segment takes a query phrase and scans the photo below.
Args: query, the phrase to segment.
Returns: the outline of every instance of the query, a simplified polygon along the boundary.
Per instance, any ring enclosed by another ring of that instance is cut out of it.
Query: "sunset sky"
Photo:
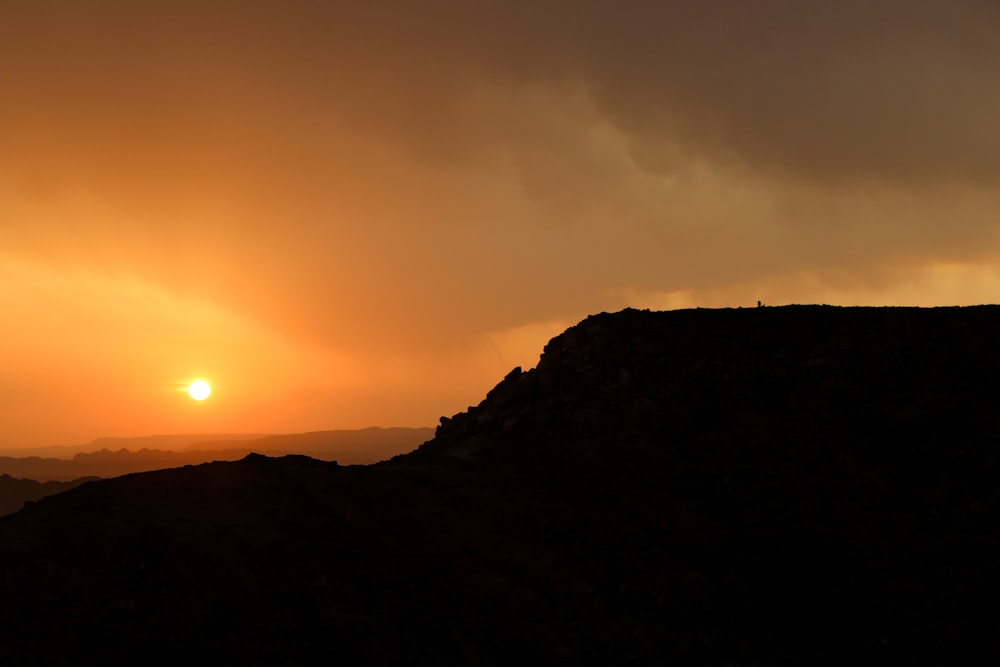
[[[0,448],[82,443],[97,437],[196,432],[285,432],[384,425],[426,426],[478,402],[514,365],[533,366],[547,339],[591,313],[619,309],[802,303],[905,305],[979,304],[1000,301],[1000,5],[988,0],[824,1],[359,0],[113,1],[0,0]],[[213,384],[209,400],[191,401],[185,386],[198,377]]]

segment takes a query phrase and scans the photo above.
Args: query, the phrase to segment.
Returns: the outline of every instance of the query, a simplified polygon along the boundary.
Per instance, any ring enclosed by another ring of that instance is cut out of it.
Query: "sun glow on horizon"
[[[205,380],[197,380],[188,385],[188,393],[191,398],[196,401],[202,401],[208,398],[211,393],[211,387]]]

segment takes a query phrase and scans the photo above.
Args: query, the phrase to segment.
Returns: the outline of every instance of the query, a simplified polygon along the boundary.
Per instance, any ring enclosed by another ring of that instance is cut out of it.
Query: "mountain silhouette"
[[[167,434],[132,437],[102,437],[81,445],[58,445],[27,447],[4,446],[0,451],[7,457],[20,458],[36,457],[50,459],[69,459],[78,454],[104,450],[117,451],[124,449],[137,452],[141,449],[175,451],[203,441],[223,441],[227,443],[224,447],[216,447],[222,449],[237,446],[243,441],[253,440],[265,437],[268,434],[250,434],[212,433],[210,434]]]
[[[335,460],[347,464],[364,464],[377,462],[414,449],[433,435],[432,428],[372,428],[337,430],[266,436],[252,436],[210,435],[189,436],[179,435],[153,436],[133,438],[103,438],[93,441],[91,445],[105,447],[71,454],[69,458],[0,456],[0,474],[42,481],[67,481],[86,476],[109,477],[220,460],[229,461],[237,460],[251,453],[261,453],[270,455],[303,454],[325,460]],[[149,446],[180,447],[180,450],[148,448]],[[54,450],[65,455],[68,448]]]
[[[620,664],[775,665],[912,664],[994,664],[1000,656],[998,434],[1000,308],[851,308],[791,306],[776,308],[655,312],[629,310],[592,316],[548,342],[536,369],[512,371],[476,406],[442,421],[434,438],[412,452],[372,466],[345,466],[301,456],[262,456],[138,474],[82,485],[0,519],[1,659],[4,664],[104,664],[117,661],[276,664]]]

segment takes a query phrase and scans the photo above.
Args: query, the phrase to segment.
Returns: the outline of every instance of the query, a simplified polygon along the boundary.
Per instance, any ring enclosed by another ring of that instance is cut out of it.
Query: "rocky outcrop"
[[[1000,428],[1000,419],[991,407],[1000,396],[1000,355],[992,340],[1000,331],[998,308],[841,308],[825,306],[796,306],[779,308],[677,311],[668,313],[629,310],[592,316],[553,339],[546,347],[536,368],[525,372],[515,369],[476,406],[441,422],[434,439],[419,450],[419,455],[476,458],[502,446],[501,457],[516,458],[511,449],[539,456],[552,448],[566,461],[576,456],[649,456],[666,447],[716,439],[798,442],[817,449],[818,443],[857,450],[962,446]]]

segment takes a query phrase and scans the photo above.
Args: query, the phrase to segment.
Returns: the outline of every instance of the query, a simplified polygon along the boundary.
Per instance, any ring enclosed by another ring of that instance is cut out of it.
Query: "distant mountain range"
[[[416,665],[604,664],[769,665],[935,664],[991,665],[1000,663],[1000,412],[1000,307],[919,309],[796,306],[739,310],[633,311],[592,316],[549,342],[536,369],[511,371],[475,408],[442,420],[433,440],[375,466],[343,466],[302,456],[260,456],[126,476],[81,485],[0,519],[0,663],[5,664],[106,664],[142,660],[149,663]]]
[[[272,455],[299,454],[347,465],[374,463],[414,449],[434,435],[432,428],[386,428],[372,427],[367,429],[322,431],[294,434],[259,436],[226,434],[164,435],[129,438],[99,438],[88,445],[105,448],[69,454],[74,448],[56,448],[47,451],[70,456],[66,458],[0,456],[0,516],[16,511],[26,502],[64,491],[86,481],[134,473],[199,464],[212,461],[234,461],[253,453]],[[147,447],[169,447],[174,449],[151,449]],[[115,451],[106,447],[119,447]]]
[[[333,454],[343,454],[349,463],[372,463],[410,450],[434,435],[434,428],[375,427],[359,429],[345,429],[274,435],[254,433],[210,433],[155,435],[132,437],[98,438],[84,445],[0,449],[0,473],[7,472],[6,463],[8,459],[72,459],[79,454],[92,454],[96,452],[145,451],[161,452],[196,451],[208,452],[227,451],[244,451],[243,456],[252,451],[260,453],[300,454],[309,452],[323,458]]]
[[[433,428],[385,428],[373,427],[364,429],[319,431],[306,433],[264,436],[206,435],[171,435],[128,438],[101,438],[90,444],[100,449],[74,453],[69,458],[0,456],[0,474],[40,481],[69,481],[83,476],[112,477],[124,474],[191,465],[217,460],[237,460],[251,453],[272,455],[301,454],[324,460],[335,460],[345,465],[374,463],[414,449],[433,436]],[[66,455],[66,450],[55,450]]]
[[[175,451],[199,442],[214,441],[227,441],[231,447],[235,442],[257,440],[271,434],[235,434],[217,433],[215,434],[172,434],[130,437],[103,437],[81,445],[59,445],[24,448],[0,447],[0,455],[15,458],[37,457],[42,458],[68,459],[80,453],[89,453],[104,450],[117,451],[123,449],[138,451],[144,449]]]

